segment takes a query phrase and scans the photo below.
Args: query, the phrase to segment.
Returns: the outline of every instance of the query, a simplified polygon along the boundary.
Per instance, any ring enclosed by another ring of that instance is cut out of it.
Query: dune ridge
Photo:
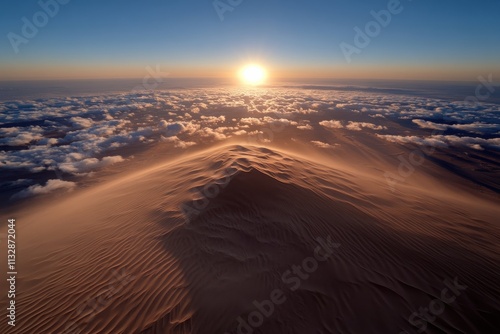
[[[427,333],[492,333],[498,325],[500,280],[498,243],[500,232],[496,222],[500,209],[489,201],[464,193],[458,195],[411,186],[403,194],[390,192],[380,177],[372,177],[340,166],[336,168],[277,148],[243,145],[230,145],[197,152],[173,162],[164,163],[73,195],[46,208],[18,213],[20,244],[20,256],[18,333],[238,333],[238,318],[246,319],[255,309],[253,302],[267,299],[274,288],[285,291],[286,300],[260,326],[251,329],[255,333],[386,333],[415,332],[417,328],[407,321],[411,314],[440,296],[446,281],[457,279],[466,288],[427,328]],[[295,292],[282,280],[282,273],[311,255],[317,245],[317,238],[329,238],[340,245],[329,260],[321,264]],[[6,332],[6,323],[1,322],[0,331]]]

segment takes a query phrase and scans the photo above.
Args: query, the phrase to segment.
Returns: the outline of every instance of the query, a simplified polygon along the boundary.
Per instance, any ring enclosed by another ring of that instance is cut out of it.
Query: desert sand
[[[18,223],[18,260],[17,333],[352,333],[415,333],[425,325],[426,333],[494,333],[499,323],[500,293],[498,205],[496,193],[474,191],[471,185],[457,187],[454,177],[430,164],[394,191],[389,190],[380,170],[389,169],[389,161],[373,158],[361,166],[353,153],[352,162],[311,149],[235,143],[190,151],[180,157],[131,171],[89,187],[13,213]],[[331,250],[325,261],[313,260],[318,246]],[[422,308],[433,310],[426,321],[411,315]],[[2,320],[0,330],[3,334],[10,330]],[[292,271],[293,265],[303,266],[298,275]],[[380,142],[397,150],[392,143]],[[279,302],[269,306],[273,298]]]

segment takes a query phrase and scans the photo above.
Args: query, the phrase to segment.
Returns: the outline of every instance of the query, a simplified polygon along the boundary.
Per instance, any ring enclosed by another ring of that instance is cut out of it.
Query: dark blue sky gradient
[[[165,0],[125,1],[73,0],[60,7],[59,13],[49,21],[29,43],[20,46],[18,55],[14,52],[7,37],[10,31],[21,35],[22,17],[30,19],[40,8],[36,0],[21,1],[7,0],[0,3],[0,70],[9,66],[80,65],[105,65],[144,66],[158,63],[168,66],[229,67],[252,60],[262,62],[270,66],[287,66],[291,68],[348,66],[339,46],[340,42],[353,43],[355,26],[363,27],[371,19],[370,10],[378,11],[387,7],[388,0],[319,0],[297,1],[271,0],[245,0],[231,12],[225,12],[224,21],[220,20],[211,0]],[[500,1],[494,0],[471,1],[465,0],[402,0],[403,11],[393,17],[392,22],[358,55],[353,55],[353,66],[435,66],[441,64],[463,64],[468,67],[483,64],[498,65],[500,57]]]

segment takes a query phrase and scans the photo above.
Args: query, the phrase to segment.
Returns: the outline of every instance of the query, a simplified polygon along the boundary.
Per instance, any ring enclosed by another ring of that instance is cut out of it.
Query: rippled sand
[[[315,333],[415,333],[424,322],[410,323],[412,313],[429,306],[455,278],[461,287],[455,292],[448,287],[447,294],[455,296],[433,320],[427,322],[427,333],[494,333],[499,324],[500,293],[498,205],[491,198],[459,190],[448,184],[432,187],[418,178],[392,193],[381,174],[313,156],[274,147],[229,145],[191,153],[175,160],[128,174],[69,195],[55,203],[18,213],[18,291],[17,302],[18,314],[17,333],[251,333]],[[317,268],[300,274],[286,273],[315,254],[320,240],[330,240],[336,247],[327,261],[317,261]],[[282,303],[273,305],[271,315],[252,319],[257,303],[268,300],[275,289],[283,292]],[[10,330],[2,320],[0,331]]]

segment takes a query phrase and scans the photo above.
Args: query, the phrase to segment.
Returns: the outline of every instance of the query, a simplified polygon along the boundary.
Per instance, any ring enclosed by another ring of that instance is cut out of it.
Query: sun
[[[240,77],[242,81],[246,84],[251,85],[259,85],[265,82],[267,75],[265,69],[261,66],[254,64],[250,64],[252,65],[247,65],[241,69],[240,73]]]

